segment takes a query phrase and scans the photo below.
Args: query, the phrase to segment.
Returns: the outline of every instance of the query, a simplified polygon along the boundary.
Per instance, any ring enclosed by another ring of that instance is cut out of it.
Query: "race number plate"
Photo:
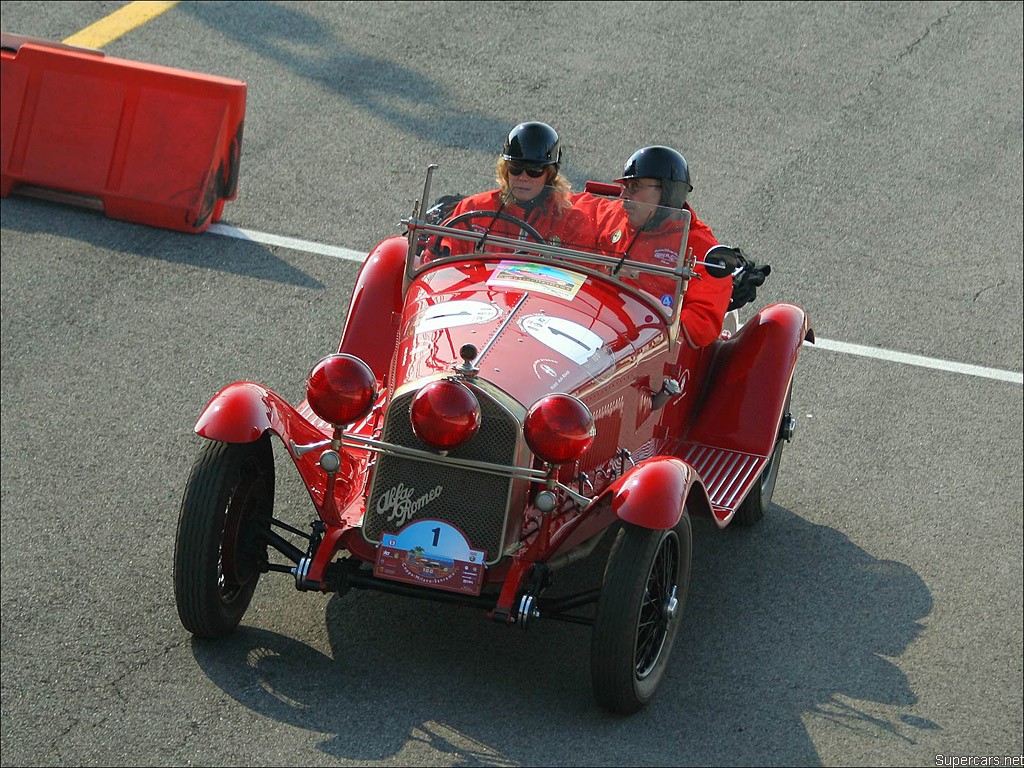
[[[396,534],[384,532],[377,550],[374,575],[380,578],[478,596],[482,587],[484,571],[484,552],[471,549],[465,537],[457,528],[446,522],[422,518],[408,524]]]

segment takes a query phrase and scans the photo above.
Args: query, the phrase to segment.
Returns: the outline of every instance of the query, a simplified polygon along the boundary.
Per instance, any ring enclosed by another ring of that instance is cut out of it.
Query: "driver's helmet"
[[[621,177],[615,180],[620,183],[631,179],[652,178],[660,180],[662,185],[660,206],[679,209],[683,208],[688,194],[692,189],[687,161],[682,154],[675,150],[664,146],[648,146],[634,152],[626,162]]]
[[[556,165],[562,160],[558,134],[549,124],[533,121],[519,124],[509,132],[501,156],[506,161],[539,166]]]

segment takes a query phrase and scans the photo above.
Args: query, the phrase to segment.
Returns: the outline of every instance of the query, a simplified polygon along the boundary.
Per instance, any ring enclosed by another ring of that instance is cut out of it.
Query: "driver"
[[[572,205],[570,196],[571,184],[558,170],[562,155],[557,132],[547,123],[533,121],[520,123],[510,131],[496,164],[497,189],[463,198],[455,208],[450,219],[471,211],[495,212],[494,216],[483,215],[460,222],[457,227],[528,241],[537,241],[534,234],[505,218],[501,214],[519,219],[530,225],[551,245],[571,244],[594,245],[595,234],[590,217]],[[442,241],[441,254],[463,254],[473,251],[477,244],[471,241],[447,238]]]
[[[613,201],[586,193],[576,196],[575,206],[590,215],[597,229],[598,248],[604,252],[642,262],[675,267],[678,260],[678,249],[685,219],[678,211],[687,210],[691,214],[687,247],[700,262],[718,242],[710,228],[698,218],[686,198],[692,189],[687,161],[678,151],[664,146],[648,146],[635,151],[627,160],[621,177],[615,180],[622,185],[621,201]],[[719,338],[733,289],[732,277],[715,278],[708,274],[704,266],[697,264],[694,271],[699,275],[688,282],[680,312],[682,333],[692,348],[704,347]],[[633,283],[669,307],[674,299],[675,282],[670,278],[643,273]]]

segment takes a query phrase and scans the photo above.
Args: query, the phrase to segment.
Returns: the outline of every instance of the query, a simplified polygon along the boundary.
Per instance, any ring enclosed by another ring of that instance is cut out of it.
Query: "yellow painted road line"
[[[180,0],[172,2],[160,2],[141,0],[129,4],[62,41],[66,44],[86,48],[99,49],[174,7]]]

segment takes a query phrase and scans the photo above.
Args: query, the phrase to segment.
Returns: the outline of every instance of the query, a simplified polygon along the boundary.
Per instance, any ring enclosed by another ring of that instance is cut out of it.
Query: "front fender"
[[[696,471],[682,460],[673,457],[657,456],[640,462],[609,486],[602,496],[611,498],[611,508],[618,518],[625,522],[650,529],[671,529],[680,521],[684,506],[688,504],[694,507],[691,514],[710,514],[710,501]]]
[[[290,439],[300,444],[322,440],[331,435],[316,428],[300,415],[285,399],[263,386],[250,382],[236,382],[225,387],[212,398],[199,417],[195,427],[196,434],[211,440],[233,443],[255,442],[266,430],[271,429],[287,444]]]
[[[694,422],[685,437],[684,441],[739,452],[768,457],[778,437],[780,420],[800,350],[805,340],[813,342],[814,335],[804,310],[792,304],[774,304],[764,309],[747,322],[731,340],[720,342],[708,374],[704,398]]]
[[[326,475],[318,464],[320,451],[296,453],[291,444],[303,445],[314,443],[330,438],[331,434],[314,426],[283,398],[265,387],[251,382],[236,382],[225,387],[213,397],[201,414],[195,427],[195,433],[209,440],[233,443],[255,442],[267,430],[274,432],[284,443],[309,492],[314,505],[328,524],[340,524],[342,511],[358,496],[359,485],[356,481],[361,475],[365,461],[346,450],[340,453],[342,461],[334,494],[333,514],[325,514]]]

